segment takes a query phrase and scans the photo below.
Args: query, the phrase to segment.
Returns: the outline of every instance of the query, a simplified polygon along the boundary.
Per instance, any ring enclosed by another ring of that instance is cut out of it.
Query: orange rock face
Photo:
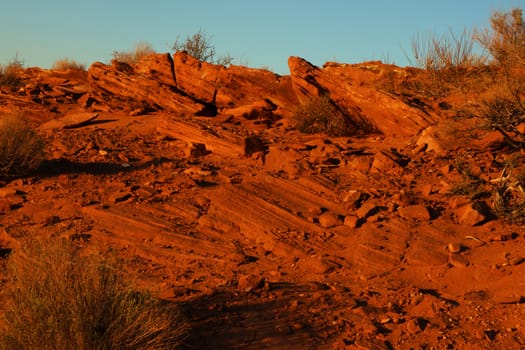
[[[501,146],[501,138],[483,135],[475,143],[468,132],[476,122],[456,118],[453,108],[441,109],[456,99],[470,100],[470,94],[443,98],[429,98],[407,87],[402,95],[387,91],[382,84],[387,78],[404,79],[409,70],[374,62],[352,65],[329,63],[319,68],[296,56],[289,59],[290,75],[280,76],[269,71],[238,66],[224,67],[198,61],[185,53],[149,55],[134,65],[93,63],[87,72],[59,72],[35,68],[24,70],[24,86],[15,90],[0,86],[0,111],[24,113],[46,140],[47,159],[34,175],[0,181],[0,262],[5,265],[8,253],[36,237],[64,237],[74,242],[84,253],[113,251],[140,284],[165,300],[182,303],[192,328],[184,344],[193,349],[408,349],[412,348],[519,349],[525,345],[525,284],[525,233],[518,221],[504,221],[505,215],[519,220],[519,214],[504,205],[520,198],[520,184],[501,166],[513,164],[512,175],[524,170],[521,153]],[[301,133],[294,128],[296,107],[320,95],[327,96],[339,112],[367,126],[354,135],[341,137]],[[6,269],[0,269],[0,280],[7,281]],[[7,299],[0,297],[0,311]],[[8,282],[0,284],[1,294]]]

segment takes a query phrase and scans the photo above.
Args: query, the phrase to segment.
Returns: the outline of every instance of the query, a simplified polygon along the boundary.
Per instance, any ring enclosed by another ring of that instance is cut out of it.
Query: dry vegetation
[[[172,305],[161,302],[145,292],[137,292],[124,276],[120,265],[110,258],[94,255],[85,256],[81,255],[78,247],[63,239],[58,238],[28,244],[14,252],[8,262],[8,306],[4,313],[5,327],[0,338],[0,349],[90,349],[174,349],[180,344],[186,333],[187,326],[179,310]]]
[[[144,57],[155,52],[155,51],[149,43],[145,42],[138,42],[132,50],[128,51],[113,51],[113,58],[117,61],[129,64],[136,64]]]
[[[26,175],[31,171],[36,169],[40,165],[44,158],[45,143],[42,137],[32,128],[25,121],[22,115],[5,115],[0,117],[0,179],[5,178],[11,178]]]
[[[27,244],[13,252],[9,259],[6,284],[8,307],[3,313],[5,326],[0,335],[0,349],[172,349],[179,346],[187,333],[187,323],[174,305],[161,302],[148,293],[138,291],[122,272],[122,267],[114,260],[97,255],[83,255],[82,249],[65,240],[54,239]],[[459,36],[451,32],[443,36],[417,36],[413,42],[414,70],[407,69],[407,75],[401,76],[394,72],[384,77],[383,88],[394,94],[438,101],[441,97],[461,94],[469,96],[469,104],[451,106],[458,116],[463,112],[478,121],[476,128],[499,132],[505,144],[496,150],[504,153],[509,162],[499,164],[501,175],[494,179],[472,170],[474,159],[458,153],[450,167],[458,172],[460,180],[450,191],[449,195],[466,197],[473,203],[481,199],[490,201],[492,213],[512,224],[525,225],[525,171],[522,154],[525,147],[525,25],[521,8],[506,13],[495,12],[491,18],[491,27],[485,30],[463,31]],[[19,116],[0,116],[0,179],[8,179],[26,175],[39,167],[44,158],[45,141]],[[323,133],[329,136],[347,136],[374,129],[358,116],[351,116],[341,110],[328,95],[322,95],[298,106],[293,116],[297,130],[308,134]],[[215,49],[205,32],[200,31],[181,43],[177,40],[173,46],[175,51],[185,51],[200,60],[220,64],[232,63],[229,56],[216,58]],[[16,59],[0,69],[0,86],[17,87],[21,84],[21,63]],[[132,51],[112,53],[115,60],[133,65],[154,51],[148,43],[139,43]],[[59,70],[85,70],[84,66],[68,59],[55,62],[53,68]],[[475,49],[476,42],[486,51],[486,55]]]
[[[306,134],[324,133],[330,136],[348,136],[357,135],[363,133],[372,133],[376,132],[375,126],[360,115],[348,115],[341,111],[328,95],[321,95],[306,102],[306,103],[298,105],[294,112],[293,117],[296,129]]]
[[[63,71],[72,70],[85,70],[85,65],[77,62],[74,60],[66,58],[60,60],[58,60],[53,63],[52,69],[57,70]]]
[[[9,87],[13,89],[19,88],[22,83],[22,75],[23,65],[21,60],[17,56],[11,60],[8,64],[4,65],[0,65],[0,87],[4,86]]]
[[[351,135],[353,131],[352,125],[353,126],[348,117],[347,117],[336,107],[328,96],[323,95],[317,98],[310,100],[303,105],[298,106],[294,116],[297,129],[302,132],[311,134],[316,133],[325,133],[331,136]]]
[[[232,63],[233,59],[229,54],[217,57],[215,47],[212,43],[211,38],[204,30],[201,29],[190,36],[186,37],[184,41],[180,42],[178,37],[172,47],[173,51],[185,51],[191,56],[201,61],[209,62],[214,64],[223,65],[228,65]]]

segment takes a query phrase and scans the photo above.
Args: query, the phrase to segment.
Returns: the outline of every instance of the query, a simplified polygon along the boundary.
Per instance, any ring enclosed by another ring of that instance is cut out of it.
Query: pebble
[[[344,220],[344,225],[352,228],[356,228],[358,226],[359,218],[356,216],[346,216]]]
[[[360,218],[366,218],[371,215],[375,214],[379,209],[379,208],[375,203],[371,202],[366,202],[357,210],[356,210],[355,214]]]
[[[411,334],[415,334],[421,331],[422,329],[421,323],[418,318],[413,318],[406,322],[407,331]]]
[[[319,225],[324,228],[328,228],[341,225],[343,224],[343,220],[337,215],[331,212],[325,212],[318,217]]]
[[[487,217],[476,208],[472,205],[468,205],[460,209],[458,213],[459,217],[459,223],[472,226],[476,226],[481,224],[486,221]]]
[[[431,218],[430,214],[426,206],[422,205],[409,205],[411,206],[403,207],[398,209],[398,212],[400,216],[406,219],[426,221],[429,221]]]
[[[109,197],[109,200],[114,203],[117,203],[125,201],[131,198],[132,196],[131,192],[123,191],[114,194]]]
[[[254,275],[244,275],[240,277],[239,276],[237,283],[239,289],[243,291],[247,292],[258,289],[264,286],[265,280],[263,277]]]
[[[463,248],[462,244],[458,243],[454,243],[452,242],[448,244],[448,248],[449,252],[455,254],[461,252],[461,251]]]

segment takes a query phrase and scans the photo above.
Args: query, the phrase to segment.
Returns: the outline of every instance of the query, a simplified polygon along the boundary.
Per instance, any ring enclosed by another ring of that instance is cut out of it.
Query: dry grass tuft
[[[361,133],[377,132],[377,128],[360,115],[356,116],[347,116],[326,94],[321,96],[312,98],[308,102],[297,107],[294,113],[293,118],[299,131],[310,134],[319,133],[325,133],[330,136],[349,136]]]
[[[136,292],[123,275],[121,267],[115,262],[97,255],[83,256],[71,242],[58,238],[46,240],[36,241],[16,250],[10,257],[8,263],[8,297],[7,307],[4,312],[5,327],[0,334],[0,349],[166,349],[175,349],[180,345],[187,332],[187,325],[178,308],[171,304],[163,303],[144,292]]]
[[[44,153],[45,143],[43,138],[32,128],[24,121],[23,117],[14,115],[5,115],[0,117],[0,179],[5,178],[10,178],[27,175],[31,171],[36,169],[40,165],[44,158]]]
[[[114,60],[132,65],[137,63],[144,57],[155,52],[151,45],[145,42],[140,42],[135,45],[134,50],[128,51],[114,51],[113,56]]]
[[[517,158],[505,166],[501,173],[500,177],[495,183],[495,187],[492,193],[492,206],[496,215],[504,221],[508,223],[520,225],[525,225],[525,169],[521,166],[516,166],[523,163],[523,159]]]
[[[23,66],[22,61],[15,57],[6,65],[0,65],[0,86],[5,86],[9,87],[13,89],[19,88],[22,84],[23,79],[22,78],[22,74]]]
[[[58,60],[53,63],[52,69],[61,71],[76,70],[84,71],[85,69],[85,65],[77,62],[74,60],[66,58],[60,60]]]

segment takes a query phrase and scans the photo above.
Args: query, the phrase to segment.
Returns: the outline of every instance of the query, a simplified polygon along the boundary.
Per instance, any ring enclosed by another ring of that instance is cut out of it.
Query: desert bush
[[[21,115],[0,115],[0,179],[4,178],[9,178],[26,175],[40,165],[44,158],[45,143],[43,138],[32,128],[28,124]]]
[[[424,69],[424,74],[420,77],[426,80],[426,84],[421,84],[422,89],[426,94],[434,96],[442,96],[448,92],[451,88],[461,88],[468,83],[469,79],[472,75],[472,71],[486,63],[487,58],[477,50],[476,43],[473,36],[473,32],[465,29],[458,35],[451,31],[446,34],[439,36],[432,34],[423,35],[419,34],[412,39],[412,53],[413,59],[407,56],[411,64],[419,68]]]
[[[74,60],[66,58],[60,60],[58,60],[53,63],[52,69],[57,70],[63,71],[70,70],[85,70],[85,65],[79,63]]]
[[[145,292],[137,292],[125,277],[120,266],[114,258],[104,258],[99,255],[82,255],[77,247],[65,239],[57,238],[45,240],[39,240],[16,249],[8,260],[7,303],[4,313],[4,328],[0,336],[0,349],[90,349],[174,349],[180,344],[186,333],[187,326],[179,310],[172,304],[165,304]]]
[[[296,123],[296,127],[299,131],[310,134],[319,133],[325,133],[331,136],[339,136],[351,134],[351,126],[347,117],[337,108],[329,97],[324,95],[318,97],[310,99],[307,103],[299,105],[296,110],[293,117]]]
[[[184,41],[180,42],[178,37],[172,47],[173,51],[185,51],[191,56],[199,60],[220,65],[228,65],[232,63],[233,59],[232,57],[228,55],[216,57],[216,51],[215,47],[211,42],[212,37],[201,29],[189,37],[188,35]]]
[[[142,58],[150,54],[155,53],[155,51],[149,43],[144,42],[140,42],[135,45],[134,50],[128,51],[113,51],[113,58],[117,61],[129,64],[135,64],[139,62]]]
[[[10,87],[14,89],[19,87],[22,83],[22,77],[21,72],[23,68],[23,64],[21,60],[16,56],[6,65],[0,65],[0,86],[6,86]]]
[[[491,28],[476,32],[475,38],[487,49],[494,59],[493,66],[498,72],[497,82],[494,86],[494,92],[493,96],[483,101],[480,116],[485,119],[489,127],[500,132],[509,144],[515,147],[525,148],[525,134],[518,126],[525,122],[525,23],[523,19],[523,14],[521,9],[516,8],[507,13],[495,12],[490,19]]]
[[[506,222],[513,224],[521,225],[525,225],[525,172],[523,168],[516,167],[515,165],[506,165],[502,171],[499,179],[494,179],[495,187],[492,193],[492,206],[495,214]]]
[[[515,148],[525,148],[525,134],[520,126],[525,122],[525,110],[519,101],[507,95],[498,95],[488,100],[482,102],[482,107],[480,113],[480,117],[484,119],[486,124],[485,126],[490,129],[495,130],[502,134],[507,144]]]
[[[500,66],[509,67],[517,66],[525,64],[525,23],[523,17],[523,11],[519,8],[515,8],[510,11],[505,13],[501,12],[494,12],[490,19],[490,27],[482,30],[477,30],[474,37],[482,46],[486,48],[495,60]]]
[[[307,102],[298,106],[294,112],[293,119],[295,122],[296,129],[302,132],[310,134],[319,133],[325,133],[330,136],[348,136],[363,133],[371,133],[378,132],[377,128],[369,121],[360,115],[350,116],[341,111],[334,103],[328,95],[324,94],[317,97],[312,98]]]
[[[439,37],[433,34],[425,35],[416,35],[412,41],[412,53],[417,67],[423,68],[430,71],[441,71],[449,69],[457,69],[474,67],[479,65],[485,63],[486,59],[483,55],[477,54],[475,50],[475,42],[472,32],[465,29],[462,33],[458,35],[451,31],[447,34]]]

